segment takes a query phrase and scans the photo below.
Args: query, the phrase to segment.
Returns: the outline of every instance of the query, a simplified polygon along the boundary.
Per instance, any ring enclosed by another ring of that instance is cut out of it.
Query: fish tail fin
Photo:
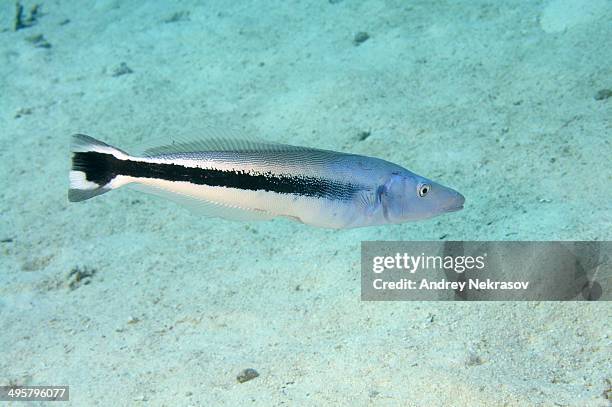
[[[105,143],[83,134],[76,134],[71,137],[71,149],[72,163],[69,178],[70,184],[68,194],[69,201],[74,202],[84,201],[98,195],[103,194],[114,188],[111,181],[117,176],[114,166],[118,159],[124,159],[128,157],[127,153]]]

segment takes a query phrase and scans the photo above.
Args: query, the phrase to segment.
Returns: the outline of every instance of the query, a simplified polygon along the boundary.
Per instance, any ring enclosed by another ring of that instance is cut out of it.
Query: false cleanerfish
[[[170,145],[149,149],[135,156],[85,135],[72,135],[72,164],[68,197],[70,201],[82,201],[126,185],[179,202],[205,215],[237,220],[260,220],[283,217],[314,226],[338,229],[398,223],[422,219],[462,209],[465,199],[460,193],[409,171],[395,164],[377,158],[345,153],[259,141],[212,137],[197,142],[177,142]]]

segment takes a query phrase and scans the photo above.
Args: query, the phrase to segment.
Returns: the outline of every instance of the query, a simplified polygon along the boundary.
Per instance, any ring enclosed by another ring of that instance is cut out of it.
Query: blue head
[[[449,212],[461,210],[465,201],[465,197],[456,191],[406,170],[392,172],[384,184],[379,187],[377,192],[384,218],[389,223],[398,223],[429,218]]]

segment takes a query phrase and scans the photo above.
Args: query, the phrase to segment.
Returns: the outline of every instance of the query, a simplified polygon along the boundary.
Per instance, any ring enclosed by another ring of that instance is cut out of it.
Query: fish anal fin
[[[273,219],[275,215],[266,211],[256,210],[223,204],[179,193],[169,191],[162,188],[136,183],[130,185],[130,187],[136,190],[168,199],[175,202],[188,209],[192,212],[199,215],[209,217],[214,217],[238,221],[259,221]]]

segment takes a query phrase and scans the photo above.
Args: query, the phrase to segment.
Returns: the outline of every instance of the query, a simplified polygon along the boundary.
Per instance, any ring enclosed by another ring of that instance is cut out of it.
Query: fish
[[[394,224],[425,219],[463,209],[465,197],[453,189],[416,174],[396,164],[374,157],[237,137],[205,137],[199,140],[176,141],[133,155],[82,133],[71,136],[71,162],[68,197],[71,202],[84,201],[120,187],[128,186],[140,191],[170,199],[189,208],[202,215],[240,221],[268,220],[275,218],[285,218],[316,227],[338,229]]]

